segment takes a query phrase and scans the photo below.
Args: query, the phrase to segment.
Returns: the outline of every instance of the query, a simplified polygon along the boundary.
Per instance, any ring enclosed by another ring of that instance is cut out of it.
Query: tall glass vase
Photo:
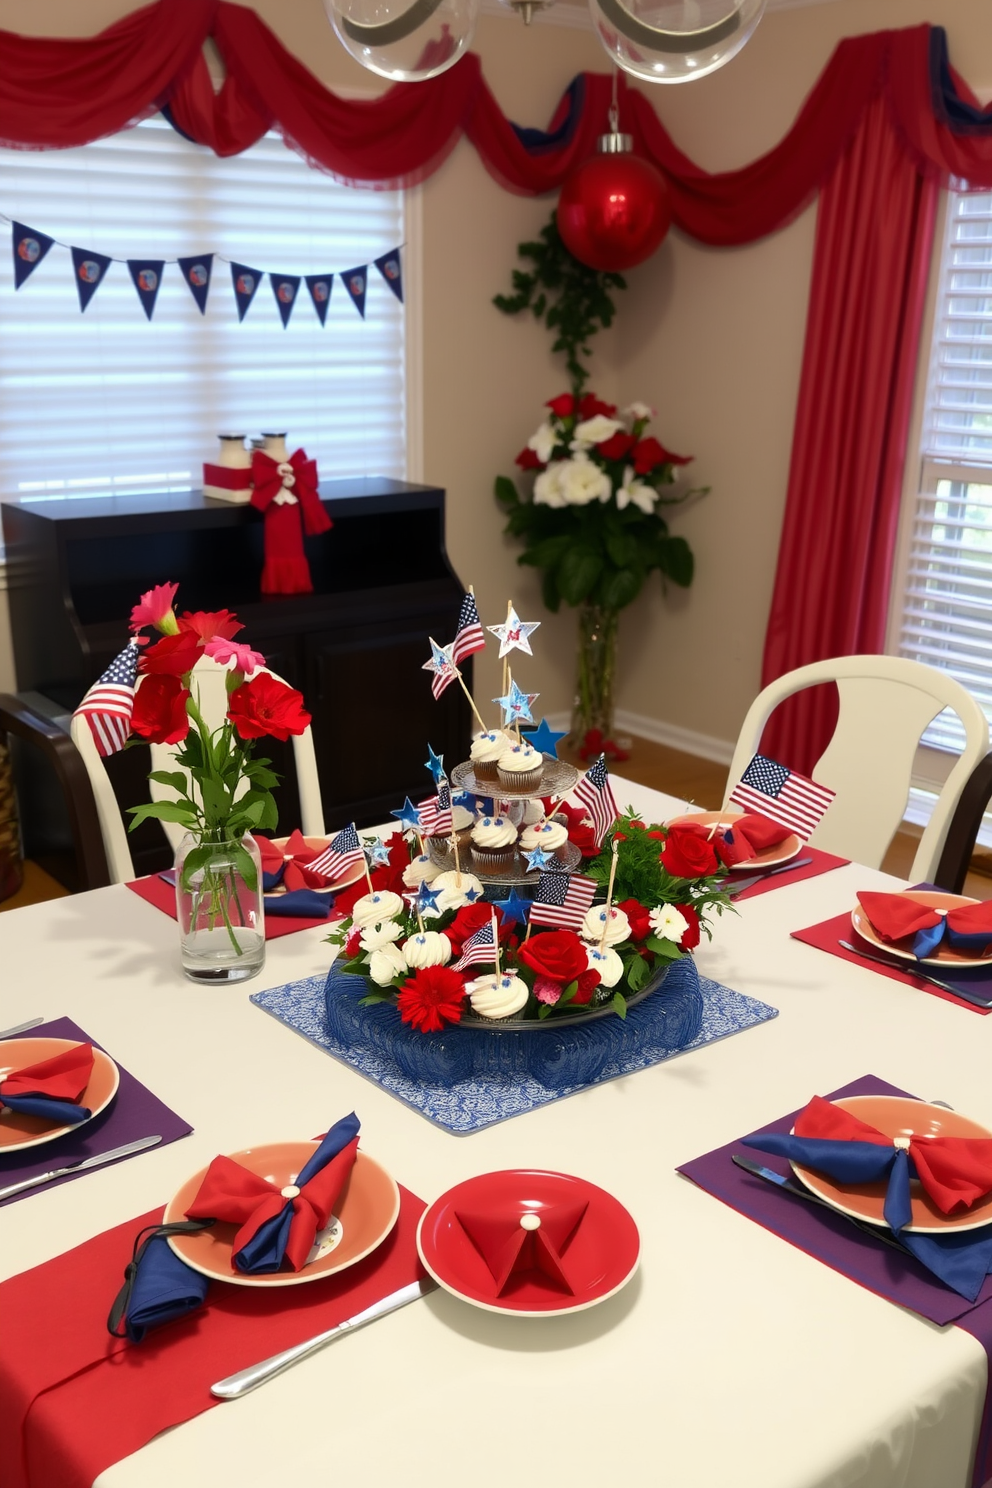
[[[265,956],[263,887],[260,853],[254,840],[249,834],[239,841],[227,839],[209,840],[188,833],[181,843],[176,856],[176,888],[183,971],[188,978],[199,983],[226,984],[248,980],[263,968]]]
[[[613,731],[614,688],[619,615],[619,610],[587,602],[579,608],[579,638],[576,691],[572,717],[572,741],[580,747],[591,731],[598,731],[602,740],[611,739]]]

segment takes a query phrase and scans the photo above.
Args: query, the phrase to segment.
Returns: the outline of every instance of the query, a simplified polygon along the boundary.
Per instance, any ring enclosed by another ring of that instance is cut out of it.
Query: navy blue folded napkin
[[[136,1238],[131,1261],[125,1269],[125,1281],[113,1304],[107,1322],[108,1332],[117,1337],[125,1336],[133,1343],[140,1343],[149,1330],[188,1314],[203,1305],[210,1285],[209,1278],[185,1264],[169,1245],[167,1237],[174,1234],[195,1233],[214,1225],[213,1218],[146,1227]]]
[[[264,906],[266,915],[308,918],[323,920],[329,916],[334,903],[333,895],[306,889],[300,889],[280,895],[265,896]]]

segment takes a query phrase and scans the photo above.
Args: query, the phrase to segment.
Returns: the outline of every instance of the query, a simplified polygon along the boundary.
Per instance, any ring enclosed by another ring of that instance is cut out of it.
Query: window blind
[[[288,430],[291,450],[301,444],[317,459],[322,477],[405,474],[404,324],[402,307],[374,267],[369,272],[365,321],[336,278],[324,328],[302,282],[288,328],[283,328],[270,282],[261,282],[244,322],[238,323],[229,264],[215,257],[206,314],[202,316],[176,266],[166,263],[152,322],[147,321],[125,261],[113,263],[84,314],[80,313],[69,248],[55,246],[18,292],[14,291],[8,228],[0,223],[0,491],[29,500],[199,487],[203,460],[214,458],[220,431]],[[0,212],[67,243],[120,258],[173,258],[211,251],[260,270],[297,274],[348,270],[404,242],[402,193],[345,188],[309,166],[272,134],[242,155],[225,160],[179,136],[160,115],[122,133],[75,150],[37,152],[0,150]]]

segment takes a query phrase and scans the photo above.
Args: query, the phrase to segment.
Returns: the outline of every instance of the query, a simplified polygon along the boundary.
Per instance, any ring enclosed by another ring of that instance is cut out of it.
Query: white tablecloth
[[[633,1212],[642,1236],[641,1271],[622,1294],[588,1313],[537,1322],[487,1314],[438,1292],[326,1350],[243,1400],[205,1412],[102,1474],[100,1488],[251,1488],[286,1481],[347,1484],[349,1488],[501,1488],[517,1483],[630,1488],[966,1488],[985,1388],[986,1359],[977,1341],[955,1326],[942,1330],[860,1288],[678,1177],[675,1166],[868,1072],[992,1123],[992,1017],[985,1018],[790,940],[788,932],[850,907],[856,889],[896,882],[853,865],[761,896],[720,920],[696,957],[702,972],[778,1007],[781,1017],[726,1040],[467,1137],[445,1134],[248,1003],[250,992],[323,971],[329,959],[321,928],[270,942],[263,974],[236,990],[205,989],[182,979],[175,923],[120,886],[0,915],[0,1029],[34,1014],[69,1015],[196,1128],[191,1137],[0,1210],[0,1276],[13,1275],[163,1201],[213,1155],[260,1141],[311,1134],[354,1106],[362,1116],[364,1146],[427,1201],[470,1174],[532,1165],[577,1173],[611,1190]],[[660,821],[678,802],[615,780],[617,799]]]

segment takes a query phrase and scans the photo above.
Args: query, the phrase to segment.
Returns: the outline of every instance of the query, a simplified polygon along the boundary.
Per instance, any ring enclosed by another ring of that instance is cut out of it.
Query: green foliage
[[[620,273],[596,271],[583,264],[570,253],[561,240],[554,211],[537,240],[518,244],[518,256],[534,266],[528,271],[517,269],[512,271],[513,294],[495,296],[493,302],[501,312],[512,315],[528,309],[556,335],[551,350],[564,353],[573,392],[579,397],[591,374],[583,362],[591,356],[590,340],[599,330],[610,327],[616,312],[610,290],[626,289],[626,282]]]
[[[702,915],[706,909],[715,909],[718,914],[731,905],[723,886],[723,874],[695,880],[677,879],[665,870],[659,856],[665,833],[664,827],[642,823],[635,809],[630,807],[621,816],[604,840],[600,854],[586,866],[584,871],[605,890],[609,882],[612,862],[612,840],[619,840],[613,898],[615,904],[631,898],[648,908],[669,904],[690,904]],[[675,959],[680,953],[673,943],[651,935],[644,943],[654,955]],[[628,971],[628,982],[635,985]]]

